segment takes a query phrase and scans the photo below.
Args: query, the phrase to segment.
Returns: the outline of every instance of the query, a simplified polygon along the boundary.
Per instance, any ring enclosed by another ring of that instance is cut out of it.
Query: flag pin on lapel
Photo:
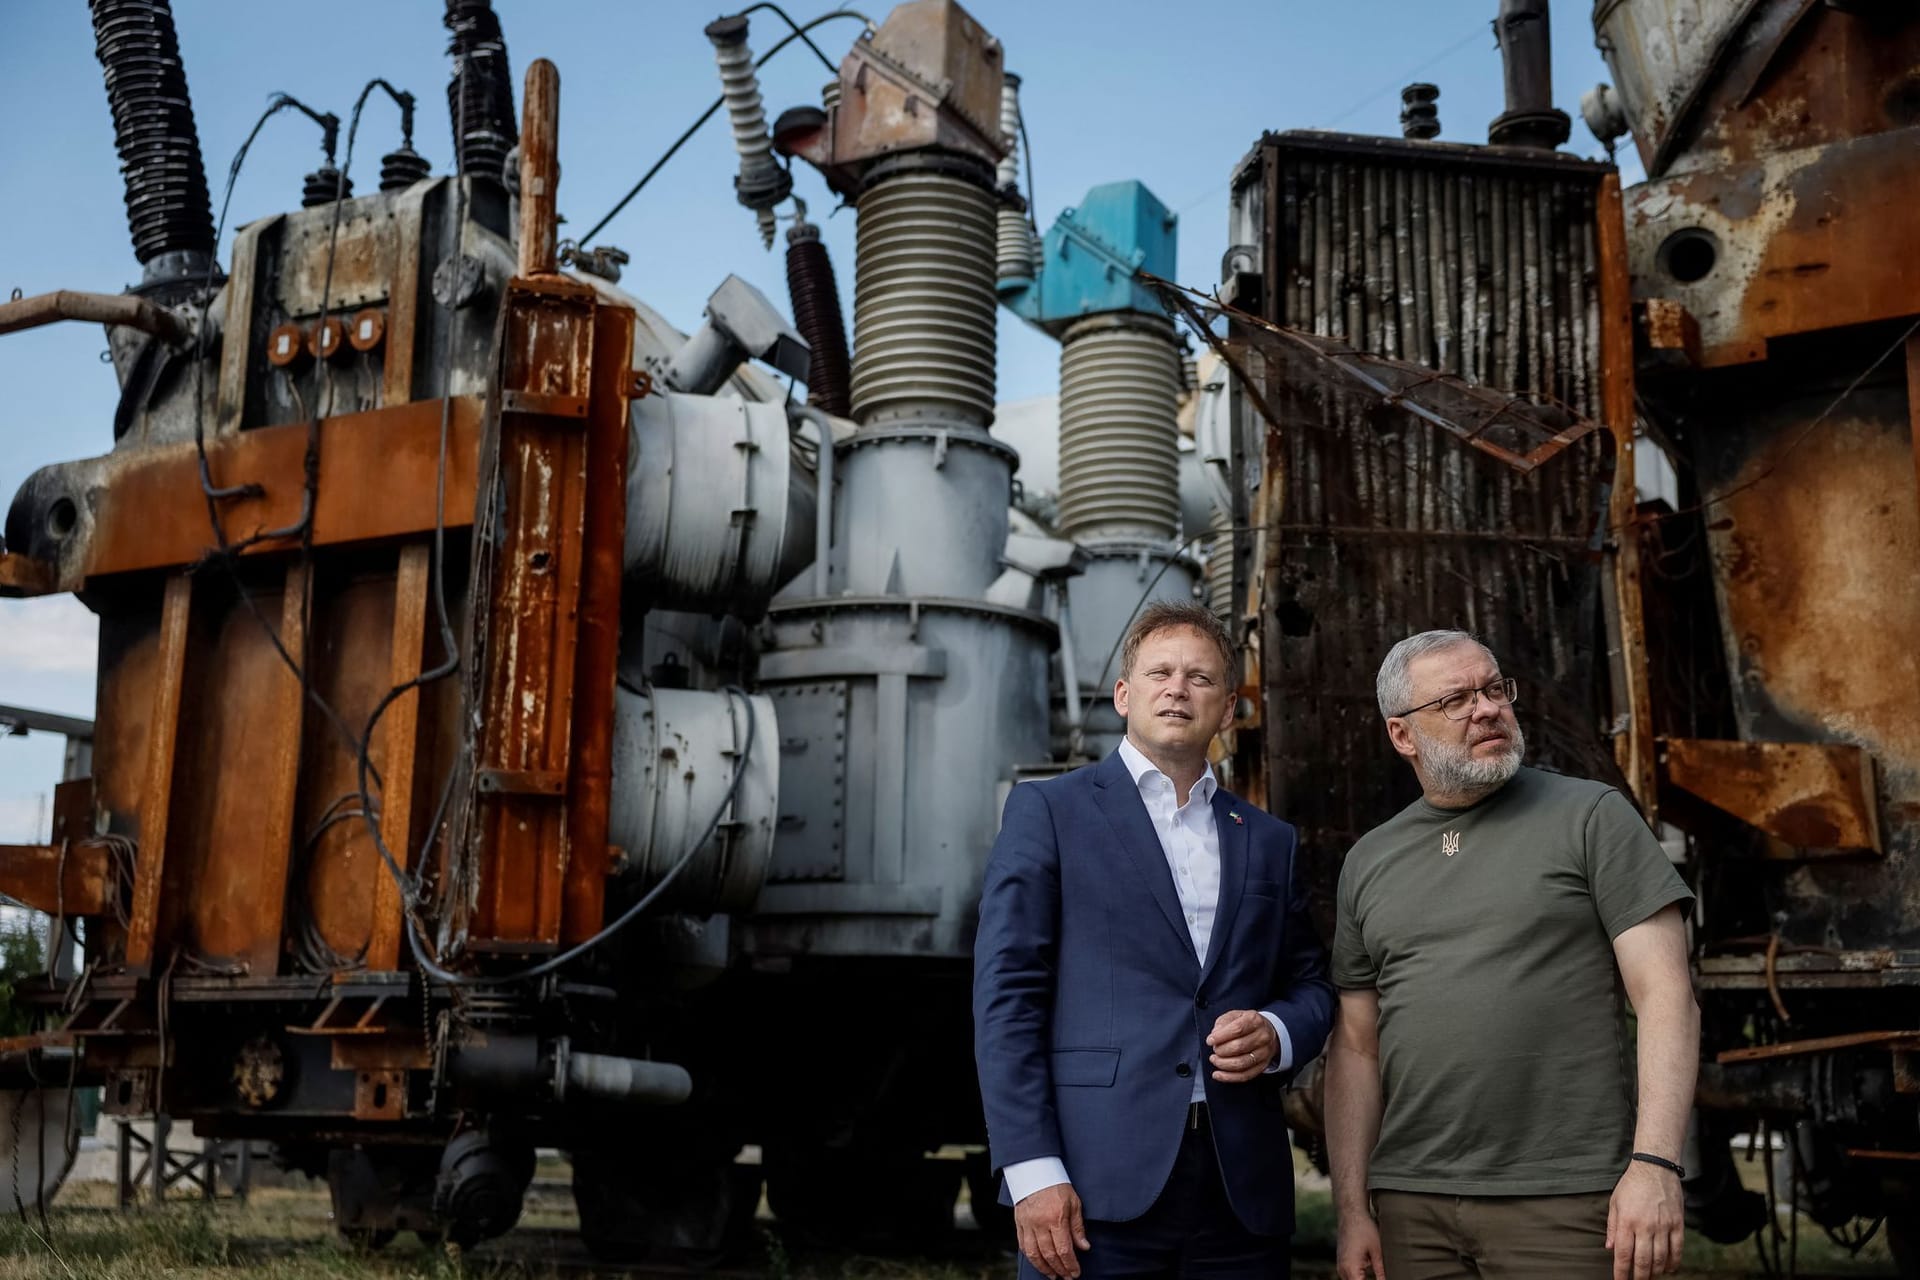
[[[1243,820],[1237,811],[1230,811],[1228,817],[1237,825],[1244,825]]]

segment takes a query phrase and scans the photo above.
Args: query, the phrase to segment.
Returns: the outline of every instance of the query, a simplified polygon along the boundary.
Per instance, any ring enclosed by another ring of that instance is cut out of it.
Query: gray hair
[[[1461,630],[1430,630],[1404,638],[1390,650],[1380,666],[1376,680],[1376,694],[1382,719],[1390,718],[1409,707],[1414,696],[1410,671],[1411,664],[1418,658],[1465,644],[1475,644],[1492,659],[1492,651],[1474,635]]]

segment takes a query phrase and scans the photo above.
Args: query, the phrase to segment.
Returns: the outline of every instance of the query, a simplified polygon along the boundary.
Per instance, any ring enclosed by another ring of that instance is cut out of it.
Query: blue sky
[[[1400,84],[1418,78],[1439,84],[1443,139],[1480,142],[1501,105],[1500,65],[1489,25],[1497,0],[1245,0],[1233,4],[1191,0],[976,0],[969,10],[1004,43],[1008,68],[1021,75],[1041,228],[1094,184],[1136,177],[1180,214],[1180,279],[1210,285],[1224,247],[1228,174],[1264,130],[1317,127],[1397,134]],[[0,164],[8,199],[0,202],[0,291],[120,290],[140,275],[128,238],[111,123],[82,0],[14,0],[0,15]],[[414,146],[444,172],[451,153],[445,91],[449,73],[439,0],[334,0],[323,6],[214,0],[173,0],[216,211],[232,154],[273,91],[285,91],[344,118],[366,80],[381,75],[419,99]],[[576,231],[589,228],[719,92],[704,24],[723,10],[715,3],[497,0],[517,82],[533,57],[550,57],[562,73],[560,209]],[[704,299],[728,272],[740,274],[785,305],[783,260],[761,249],[751,215],[733,202],[731,139],[720,117],[708,124],[600,238],[632,254],[623,284],[685,328],[697,322]],[[40,465],[107,451],[116,389],[98,328],[69,324],[0,338],[0,504]],[[93,623],[84,608],[65,598],[0,604],[0,702],[91,715]],[[262,132],[235,189],[228,229],[298,204],[302,176],[319,163],[318,130],[285,111]],[[0,843],[33,838],[37,802],[59,776],[58,740],[0,738]],[[1587,4],[1562,4],[1556,13],[1555,98],[1575,120],[1571,152],[1601,154],[1577,116],[1578,95],[1607,76],[1587,23]],[[999,398],[1015,401],[1055,390],[1057,348],[1002,313]],[[797,42],[761,72],[769,119],[788,106],[815,102],[829,72]],[[796,190],[825,230],[844,294],[851,298],[853,223],[814,174],[796,169]],[[353,163],[356,185],[375,187],[379,155],[398,141],[397,113],[383,99],[369,103]],[[836,62],[860,30],[856,21],[818,27],[814,38]],[[770,12],[754,15],[750,44],[763,51],[785,30]],[[803,22],[829,6],[788,0],[787,10]],[[885,5],[856,5],[881,20]]]

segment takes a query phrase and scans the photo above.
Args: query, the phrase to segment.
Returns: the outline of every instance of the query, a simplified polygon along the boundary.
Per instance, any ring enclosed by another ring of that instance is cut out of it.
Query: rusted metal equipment
[[[1727,1064],[1702,1091],[1702,1135],[1742,1129],[1767,1113],[1794,1123],[1813,1212],[1821,1222],[1883,1215],[1908,1274],[1920,1274],[1920,1243],[1911,1217],[1920,1126],[1910,1081],[1911,1047],[1871,1034],[1920,1024],[1920,720],[1920,489],[1914,482],[1920,408],[1920,289],[1912,208],[1920,175],[1920,21],[1907,6],[1605,0],[1593,20],[1650,179],[1625,194],[1625,230],[1634,279],[1641,414],[1679,472],[1677,503],[1648,506],[1637,518],[1645,548],[1662,813],[1687,833],[1700,897],[1698,966],[1708,1051]]]
[[[1610,168],[1539,150],[1295,132],[1265,136],[1235,174],[1237,272],[1225,283],[1233,304],[1224,352],[1242,375],[1239,469],[1266,482],[1233,486],[1250,498],[1236,545],[1237,614],[1248,627],[1256,710],[1236,730],[1235,763],[1301,830],[1322,923],[1327,923],[1339,858],[1364,830],[1411,798],[1413,782],[1380,731],[1372,684],[1379,655],[1411,630],[1455,625],[1483,635],[1528,692],[1521,708],[1538,759],[1651,792],[1651,742],[1633,731],[1628,702],[1639,678],[1627,639],[1608,635],[1602,603],[1634,584],[1627,543],[1608,537],[1622,484],[1631,510],[1631,374],[1624,244],[1605,230],[1619,190]]]

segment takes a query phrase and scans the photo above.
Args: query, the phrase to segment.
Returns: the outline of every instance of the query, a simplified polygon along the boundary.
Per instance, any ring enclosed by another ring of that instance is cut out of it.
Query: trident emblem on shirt
[[[1460,849],[1460,834],[1456,832],[1444,832],[1442,838],[1442,851],[1446,856],[1451,857],[1457,854]]]

